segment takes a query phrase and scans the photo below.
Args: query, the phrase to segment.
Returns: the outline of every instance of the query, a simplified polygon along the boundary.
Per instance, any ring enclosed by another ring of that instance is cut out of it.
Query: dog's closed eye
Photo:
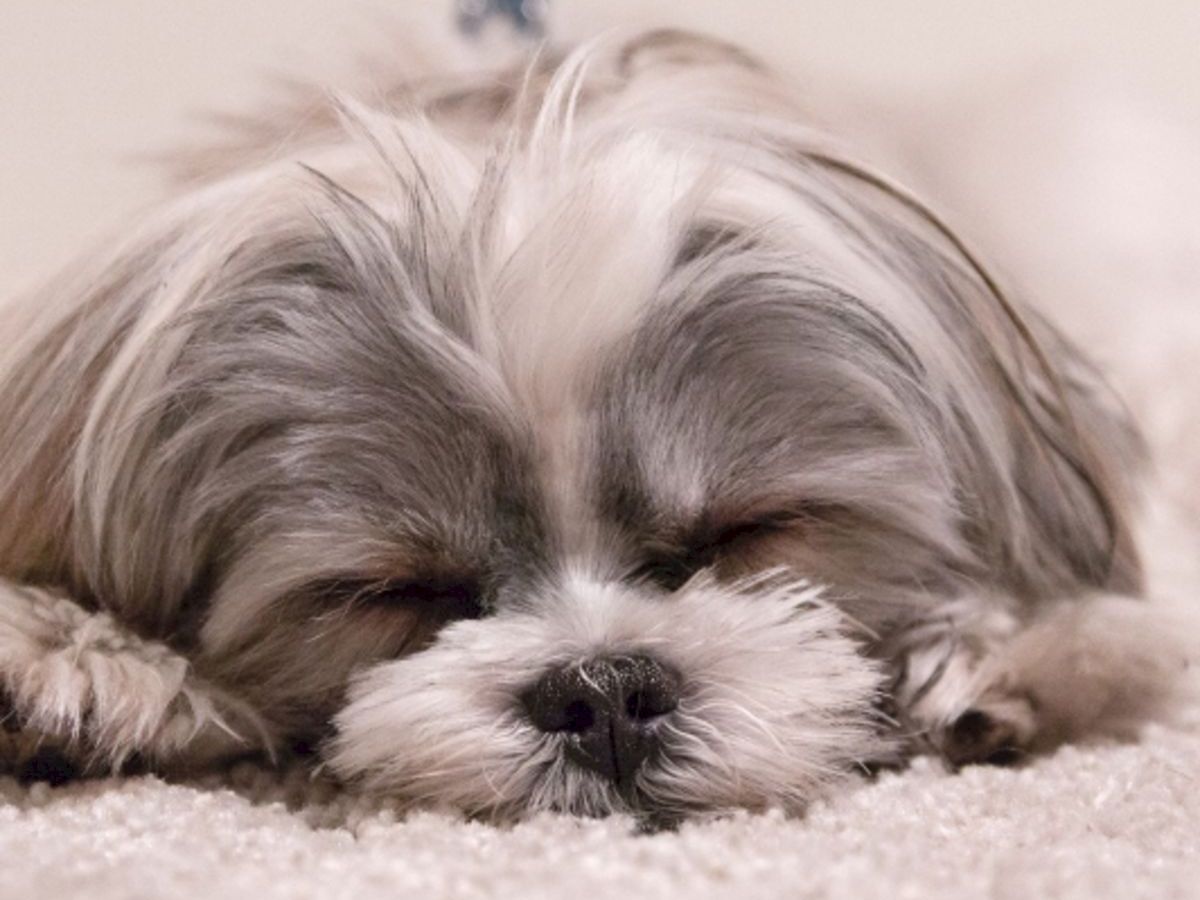
[[[676,591],[698,573],[719,563],[724,556],[741,551],[758,541],[797,529],[813,517],[810,512],[787,511],[761,515],[728,524],[695,528],[682,541],[651,544],[644,552],[644,559],[628,575],[630,581],[647,582],[669,592]]]
[[[487,613],[483,588],[477,579],[466,577],[458,578],[437,575],[379,580],[338,579],[321,584],[320,594],[333,602],[361,609],[395,609],[417,614],[443,623],[465,619],[479,619]]]

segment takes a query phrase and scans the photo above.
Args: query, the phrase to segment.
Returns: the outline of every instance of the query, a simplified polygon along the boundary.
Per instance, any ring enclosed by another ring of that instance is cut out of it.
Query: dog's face
[[[1109,568],[1113,519],[1085,435],[1064,423],[1056,377],[985,277],[928,215],[827,151],[755,67],[725,58],[636,74],[627,48],[593,86],[585,54],[562,65],[546,87],[538,114],[496,118],[491,139],[478,138],[481,96],[463,94],[418,114],[346,110],[347,130],[200,189],[122,249],[80,314],[81,357],[103,369],[79,438],[75,577],[150,629],[188,636],[200,671],[251,696],[281,732],[328,738],[333,769],[381,790],[478,812],[649,810],[666,815],[735,807],[800,806],[830,777],[887,751],[876,710],[888,637],[974,584],[1048,591],[1062,584],[1128,577]],[[1070,389],[1090,391],[1081,368]]]

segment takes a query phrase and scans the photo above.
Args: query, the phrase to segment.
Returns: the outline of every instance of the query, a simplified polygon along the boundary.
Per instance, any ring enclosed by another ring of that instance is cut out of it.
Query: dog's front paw
[[[0,690],[0,774],[9,774],[24,782],[43,781],[55,785],[61,784],[75,777],[80,769],[77,761],[73,759],[68,742],[29,730],[24,727],[8,695]]]
[[[904,660],[902,672],[894,691],[899,720],[908,732],[916,747],[939,755],[955,768],[973,764],[1013,764],[1023,758],[1034,744],[1040,730],[1036,709],[1028,694],[1022,691],[1003,666],[997,666],[997,642],[978,635],[966,640],[960,635],[953,635],[912,648]]]
[[[917,745],[938,753],[956,767],[976,763],[1011,763],[1031,752],[1044,752],[1083,736],[1129,738],[1147,719],[1169,716],[1186,696],[1183,675],[1188,665],[1188,653],[1151,603],[1108,595],[1051,607],[1029,625],[1006,629],[1001,619],[997,625],[932,633],[911,644],[901,658],[895,692],[897,716]]]
[[[251,708],[193,675],[189,662],[161,643],[144,640],[126,629],[110,613],[87,611],[68,598],[34,587],[0,583],[0,772],[50,781],[63,780],[74,772],[96,774],[123,772],[146,762],[183,768],[267,747],[271,739]]]
[[[945,760],[956,768],[973,764],[1012,765],[1020,761],[1027,753],[1037,730],[1034,710],[1028,701],[1015,697],[1002,700],[983,701],[969,708],[931,734],[931,741]]]

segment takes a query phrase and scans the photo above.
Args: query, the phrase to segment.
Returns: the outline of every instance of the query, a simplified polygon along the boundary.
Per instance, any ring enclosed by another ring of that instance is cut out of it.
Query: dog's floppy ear
[[[73,460],[91,405],[103,376],[132,327],[141,306],[159,285],[164,238],[148,234],[130,237],[121,247],[104,247],[30,294],[6,300],[0,327],[6,337],[0,361],[0,458],[0,564],[11,577],[71,587],[71,536],[78,523],[73,501]]]
[[[1134,479],[1144,465],[1145,449],[1131,418],[1102,375],[1070,341],[1045,320],[1026,312],[1023,319],[1014,317],[1012,326],[1031,355],[1031,363],[1002,375],[1012,409],[1012,438],[1015,452],[1013,478],[1020,494],[1030,530],[1018,572],[1029,581],[1029,587],[1057,587],[1049,578],[1134,595],[1142,590],[1142,572],[1131,521],[1136,505]]]
[[[1132,534],[1135,478],[1144,460],[1144,446],[1127,410],[1085,355],[1041,315],[1010,298],[975,254],[945,221],[907,190],[869,168],[826,150],[805,148],[805,159],[893,208],[883,235],[919,294],[953,338],[955,353],[966,353],[986,396],[969,387],[952,397],[946,427],[966,536],[992,572],[1003,573],[1017,596],[1046,596],[1096,588],[1135,594],[1141,590],[1141,566]]]

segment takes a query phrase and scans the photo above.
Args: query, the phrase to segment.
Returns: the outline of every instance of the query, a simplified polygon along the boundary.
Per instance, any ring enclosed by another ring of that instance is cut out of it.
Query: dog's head
[[[41,446],[63,449],[55,496],[21,519],[42,524],[5,538],[147,629],[192,646],[199,670],[250,695],[282,733],[323,736],[335,771],[401,795],[482,812],[653,810],[662,814],[776,804],[797,809],[835,774],[885,751],[877,709],[889,639],[961,592],[983,588],[1028,598],[1135,580],[1137,568],[1122,535],[1120,474],[1106,459],[1127,442],[1092,374],[1047,327],[1016,312],[951,233],[910,196],[838,153],[806,123],[770,75],[729,48],[658,34],[537,65],[522,78],[409,89],[385,111],[342,104],[340,126],[315,129],[192,190],[65,293],[28,347],[45,383],[71,384]],[[31,379],[12,403],[49,403]]]

